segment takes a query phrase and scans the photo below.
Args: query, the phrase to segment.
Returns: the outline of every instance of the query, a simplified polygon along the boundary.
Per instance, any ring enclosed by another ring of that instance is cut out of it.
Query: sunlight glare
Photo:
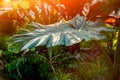
[[[11,1],[12,0],[5,0],[3,1],[7,3]]]

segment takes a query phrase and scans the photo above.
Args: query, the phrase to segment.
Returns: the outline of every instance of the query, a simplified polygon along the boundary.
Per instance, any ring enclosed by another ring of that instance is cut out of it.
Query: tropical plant
[[[11,41],[12,43],[9,44],[9,50],[15,52],[19,52],[23,50],[25,50],[29,48],[33,48],[35,47],[44,45],[48,47],[59,45],[71,46],[72,45],[80,42],[85,39],[87,41],[96,39],[99,40],[104,38],[104,36],[99,33],[99,32],[103,30],[107,31],[108,30],[109,32],[109,29],[101,28],[100,27],[98,28],[99,25],[98,24],[99,22],[92,23],[83,18],[75,18],[73,19],[68,21],[64,21],[56,24],[54,25],[42,25],[37,23],[33,23],[29,25],[32,26],[36,27],[31,33],[31,30],[24,30],[25,33],[16,35],[14,36],[13,37]],[[73,4],[71,1],[75,1],[73,0],[70,0],[70,1],[70,3],[65,0],[60,0],[61,2],[59,3],[63,3],[66,9],[67,15],[70,17],[66,19],[70,19],[72,18],[78,13],[82,14],[83,7],[87,0],[84,0],[82,5],[80,5],[79,6],[79,2],[81,4],[82,1],[78,2],[77,1],[79,0],[76,0],[77,4],[73,6],[73,5],[70,6],[70,4]],[[49,11],[48,6],[46,10],[44,5],[44,8],[42,3],[42,9],[47,11],[43,11],[41,14],[41,15],[35,13],[39,11],[38,10],[34,8],[37,6],[31,6],[32,11],[30,10],[29,9],[27,13],[28,13],[32,12],[32,16],[28,14],[27,15],[25,18],[30,19],[27,21],[36,21],[45,24],[47,24],[52,23],[47,20],[46,19],[46,15],[47,17],[48,15],[49,14],[44,12]],[[100,9],[101,7],[97,9],[95,10],[97,10],[101,12],[104,9]],[[118,64],[117,67],[115,71],[118,73]],[[89,13],[94,12],[94,8],[98,8],[94,6],[93,11],[89,11],[91,12]],[[119,54],[119,47],[118,45],[117,51]],[[114,8],[115,11],[118,11],[118,8]],[[46,13],[45,18],[42,14]],[[47,0],[51,2],[56,0]],[[116,3],[118,1],[113,1],[113,0],[110,2],[114,2]],[[51,6],[53,6],[53,3],[50,3]],[[94,17],[95,17],[99,14],[95,14]],[[88,16],[87,15],[87,18],[88,20],[92,18],[88,18]],[[46,0],[42,0],[46,2],[48,1]],[[108,12],[105,16],[108,14],[111,12]],[[119,57],[117,58],[118,60],[116,61],[119,61]],[[79,9],[77,5],[81,8]],[[58,11],[55,11],[55,15],[56,13]],[[44,19],[40,18],[43,17],[44,17]],[[31,0],[29,1],[33,1],[35,0]],[[19,15],[21,16],[21,12]],[[98,26],[97,27],[97,28],[94,27]],[[23,43],[22,45],[20,44]],[[119,56],[118,53],[117,55]],[[104,4],[103,2],[102,4]],[[111,9],[110,11],[112,11]],[[102,16],[104,16],[103,14]],[[22,18],[24,18],[23,16]],[[51,20],[53,19],[49,19]],[[45,19],[46,21],[45,23]],[[55,21],[57,21],[56,19]],[[57,24],[57,28],[56,26]],[[59,33],[59,37],[58,35]],[[56,7],[56,4],[55,5]],[[113,9],[113,6],[112,7]],[[93,14],[92,15],[93,17]],[[66,15],[65,16],[66,18]],[[96,24],[98,25],[95,25]],[[49,28],[46,28],[47,27]],[[63,31],[65,32],[62,32]],[[58,38],[55,38],[56,37]],[[70,43],[67,43],[68,42]]]
[[[106,27],[104,27],[103,23],[101,28],[101,24],[98,19],[96,22],[86,21],[86,18],[79,15],[76,16],[76,17],[71,20],[67,21],[62,21],[58,23],[48,25],[44,25],[37,23],[33,22],[27,27],[31,27],[32,25],[32,28],[28,28],[31,30],[24,29],[20,29],[23,31],[21,32],[20,32],[16,35],[12,37],[11,37],[9,46],[8,46],[10,51],[17,53],[24,50],[33,48],[41,46],[46,46],[48,49],[48,56],[47,58],[54,74],[56,76],[53,78],[57,79],[57,77],[61,77],[55,74],[59,74],[57,70],[59,70],[60,68],[60,73],[61,71],[60,66],[59,69],[56,65],[60,65],[61,64],[62,66],[61,67],[66,69],[66,67],[69,72],[69,70],[71,71],[70,65],[67,65],[70,67],[68,67],[65,65],[63,65],[69,62],[73,59],[73,64],[75,58],[74,58],[71,56],[69,56],[65,57],[65,54],[63,58],[61,54],[60,54],[58,50],[54,51],[50,51],[56,49],[50,49],[50,47],[56,47],[58,45],[72,46],[74,44],[81,42],[83,40],[87,41],[96,40],[94,39],[100,40],[105,38],[106,37],[99,32],[104,31],[115,31],[112,29],[110,29]],[[64,69],[63,70],[62,72],[64,72]],[[59,59],[61,59],[62,57],[62,60]],[[19,44],[19,48],[18,46]]]
[[[33,21],[38,22],[42,24],[49,24],[57,22],[61,19],[61,15],[59,15],[59,14],[56,9],[55,9],[50,5],[47,3],[43,1],[39,1],[35,0],[37,1],[33,0],[31,0],[26,2],[30,3],[28,8],[26,9],[23,8],[25,7],[20,6],[20,9],[17,9],[15,10],[17,14],[19,17],[20,18],[24,21],[23,22],[27,21],[27,23],[32,22]]]
[[[98,4],[96,8],[95,5],[93,9],[92,7],[90,11],[92,12],[88,14],[89,17],[93,15],[93,11],[97,10],[96,11],[99,13],[95,14],[94,15],[94,16],[99,15],[103,14],[102,15],[105,20],[105,18],[109,18],[110,17],[106,17],[110,15],[110,13],[114,11],[115,13],[115,15],[114,14],[115,19],[116,19],[115,26],[118,27],[120,26],[119,22],[120,22],[119,18],[116,18],[115,16],[118,15],[119,15],[119,11],[120,7],[119,4],[120,6],[120,0],[110,0],[112,1],[108,0],[104,0],[106,1],[102,3],[104,4],[99,5]],[[120,66],[117,64],[120,64],[119,60],[120,62],[120,58],[118,57],[120,57],[119,53],[120,55],[119,46],[117,46],[119,44],[120,44],[119,38],[120,39],[119,34],[117,38],[119,39],[117,39],[116,51],[114,58],[114,72],[115,70],[114,75],[114,79],[116,80],[120,79],[119,78],[120,73],[119,75],[120,69],[119,68]],[[119,28],[118,29],[118,34],[119,32]]]
[[[13,41],[12,46],[10,42],[9,49],[10,50],[12,50],[14,52],[19,52],[25,50],[29,48],[34,48],[38,46],[49,45],[46,47],[50,47],[59,45],[63,45],[68,46],[72,45],[76,43],[78,43],[85,39],[87,41],[97,39],[102,39],[106,38],[98,31],[106,30],[104,31],[114,31],[110,29],[105,27],[100,27],[99,24],[97,24],[97,20],[96,22],[92,22],[86,21],[86,17],[76,16],[76,17],[69,21],[65,21],[54,24],[48,25],[44,25],[36,23],[35,22],[30,24],[30,26],[33,26],[31,30],[22,29],[23,31],[22,33],[18,33],[18,36],[13,36],[11,43],[13,39],[15,42]],[[69,61],[74,58],[70,56],[65,57],[65,54],[63,58],[61,54],[57,51],[57,50],[53,53],[50,48],[48,51],[48,58],[47,58],[54,74],[55,76],[54,78],[56,79],[64,75],[59,76],[55,74],[61,74],[58,71],[58,69],[60,69],[60,65],[59,68],[56,65],[55,67],[56,63],[58,65],[62,64],[62,65],[62,67],[65,68],[65,69],[68,68],[67,70],[71,70],[69,64],[69,67],[68,67],[65,65],[63,65],[69,62]],[[20,48],[17,46],[21,44],[21,43],[21,39],[24,43]],[[39,39],[43,41],[42,43],[40,40],[40,45],[36,45],[39,43]],[[23,46],[27,44],[26,48]],[[97,25],[99,27],[93,27]],[[58,39],[56,39],[56,36],[58,36]],[[30,46],[32,42],[32,47]],[[48,33],[46,32],[50,32],[51,34]],[[45,35],[45,40],[44,37],[44,33]],[[60,36],[56,35],[59,34],[60,34]],[[88,34],[92,34],[93,35],[88,35]],[[15,48],[18,48],[16,51]],[[29,41],[25,42],[25,41],[28,40]],[[63,69],[62,73],[63,71],[64,73],[64,69]],[[66,36],[64,39],[65,34]],[[60,60],[61,58],[62,57],[62,60]],[[66,78],[69,78],[69,74],[68,77]],[[72,35],[71,36],[71,37],[68,36]],[[65,42],[62,41],[66,40],[65,41]],[[18,43],[18,44],[16,43],[17,41]],[[75,40],[76,42],[73,41]],[[20,40],[20,44],[19,42]],[[35,45],[34,43],[35,41]],[[61,70],[59,71],[61,72]],[[56,26],[57,25],[59,26]],[[94,31],[96,32],[93,32]],[[24,32],[26,33],[23,33]],[[61,37],[62,36],[64,37]],[[51,38],[52,37],[54,38]],[[29,40],[30,39],[30,42]],[[34,40],[31,40],[32,39]],[[59,43],[56,43],[57,42]],[[67,43],[68,42],[70,43]],[[66,74],[67,76],[67,73]]]
[[[55,9],[50,5],[44,2],[38,1],[39,2],[30,2],[35,0],[33,0],[29,1],[22,1],[23,3],[19,5],[16,4],[17,8],[13,8],[12,10],[5,11],[5,12],[0,14],[0,35],[1,33],[3,34],[12,35],[20,28],[18,27],[22,27],[27,24],[33,21],[38,22],[42,24],[49,24],[54,23],[60,21],[61,17],[62,18],[58,11]],[[26,4],[26,6],[23,6],[23,4]],[[30,3],[29,5],[25,3]],[[35,4],[33,6],[33,3]],[[27,9],[26,7],[27,5]]]
[[[106,37],[99,32],[104,31],[115,31],[112,29],[110,29],[106,27],[104,27],[103,23],[101,27],[101,25],[99,21],[100,20],[94,21],[96,22],[86,21],[86,18],[78,15],[71,20],[67,21],[63,21],[53,24],[49,25],[45,25],[39,24],[34,22],[30,24],[30,26],[34,26],[35,30],[32,31],[23,29],[25,33],[18,34],[13,36],[10,40],[11,40],[9,46],[8,46],[10,51],[17,52],[18,52],[31,48],[36,48],[34,47],[45,45],[46,47],[50,47],[59,45],[72,46],[72,45],[80,42],[85,39],[85,41],[87,41],[96,39],[98,40],[103,39]]]
[[[114,25],[118,27],[118,35],[117,39],[116,52],[114,62],[114,72],[115,70],[114,75],[114,79],[117,80],[120,78],[119,75],[120,77],[120,68],[119,70],[120,65],[117,64],[120,64],[120,50],[118,45],[120,45],[120,39],[119,41],[120,37],[120,27],[119,29],[120,25],[120,17],[116,17],[116,25]],[[120,7],[119,4],[120,6],[120,0],[112,0],[110,1],[108,0],[105,1],[109,4],[105,7],[107,10],[106,9],[107,13],[109,10],[106,8],[108,8],[108,7],[114,11],[115,11],[115,15],[119,15],[119,11]]]
[[[42,0],[45,2],[49,4],[54,7],[57,11],[61,13],[62,17],[64,17],[65,20],[67,20],[71,19],[77,15],[75,14],[79,14],[78,13],[82,16],[84,15],[83,11],[84,13],[85,4],[90,3],[93,1],[91,0],[74,0],[76,1],[72,0],[68,0],[70,1],[64,0],[51,0],[53,1],[49,0]],[[57,5],[58,3],[59,5],[60,6]],[[63,6],[65,7],[62,7]]]

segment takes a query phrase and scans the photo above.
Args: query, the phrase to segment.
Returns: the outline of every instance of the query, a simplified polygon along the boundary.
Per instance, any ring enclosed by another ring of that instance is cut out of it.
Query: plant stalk
[[[120,67],[120,29],[119,27],[118,36],[116,49],[116,53],[114,57],[114,80],[119,80],[120,73],[119,75]]]

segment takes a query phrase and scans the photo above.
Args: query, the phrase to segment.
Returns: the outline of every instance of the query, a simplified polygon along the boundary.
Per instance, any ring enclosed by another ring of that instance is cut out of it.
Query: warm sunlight
[[[12,0],[4,0],[4,2],[10,2]]]
[[[120,0],[0,0],[0,80],[120,80]]]

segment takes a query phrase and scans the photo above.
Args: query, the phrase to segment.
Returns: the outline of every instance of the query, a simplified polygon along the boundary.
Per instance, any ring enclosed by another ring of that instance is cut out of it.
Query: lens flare
[[[12,0],[4,0],[4,2],[10,2]]]

